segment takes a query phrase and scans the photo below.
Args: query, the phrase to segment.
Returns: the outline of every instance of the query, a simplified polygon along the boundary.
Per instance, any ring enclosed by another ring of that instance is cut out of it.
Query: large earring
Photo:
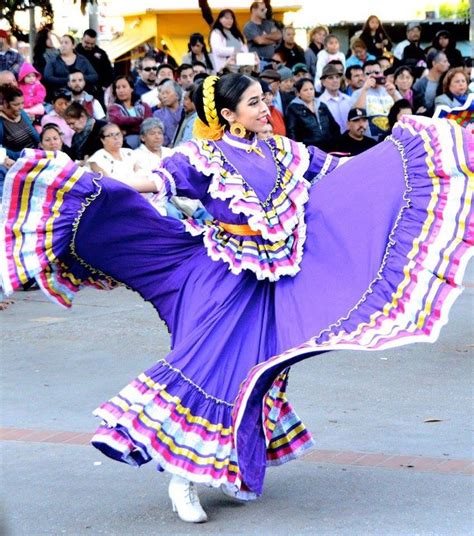
[[[229,130],[232,135],[240,138],[244,138],[246,134],[246,131],[245,126],[238,122],[233,122],[230,126]]]

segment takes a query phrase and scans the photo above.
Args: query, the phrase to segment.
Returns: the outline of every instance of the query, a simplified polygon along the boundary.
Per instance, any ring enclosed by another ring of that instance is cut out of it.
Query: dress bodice
[[[283,275],[295,275],[299,270],[305,238],[304,206],[308,199],[308,191],[312,184],[337,165],[337,160],[315,148],[310,148],[283,137],[278,136],[264,140],[242,140],[226,134],[223,139],[218,141],[194,140],[177,148],[173,157],[163,160],[163,167],[156,171],[165,182],[166,189],[169,195],[183,195],[201,200],[215,220],[206,222],[190,219],[185,221],[186,229],[193,234],[202,234],[208,253],[213,259],[228,262],[231,272],[238,273],[244,269],[252,270],[259,279],[277,280]],[[225,224],[243,225],[249,232],[242,228],[230,232],[224,229]]]

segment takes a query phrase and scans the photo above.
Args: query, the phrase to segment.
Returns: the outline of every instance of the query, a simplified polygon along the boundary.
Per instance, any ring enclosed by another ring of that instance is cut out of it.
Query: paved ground
[[[109,460],[87,444],[97,423],[90,411],[165,353],[169,342],[163,326],[157,331],[155,312],[136,295],[122,288],[108,293],[87,290],[79,296],[72,311],[64,311],[45,300],[39,292],[18,293],[15,304],[0,314],[2,325],[1,412],[3,519],[0,532],[9,536],[38,535],[126,535],[187,534],[296,535],[301,534],[363,536],[447,535],[452,536],[473,534],[472,386],[474,265],[466,276],[466,290],[451,312],[451,321],[435,345],[417,345],[381,353],[337,352],[297,365],[292,371],[289,390],[291,401],[317,440],[317,448],[298,461],[268,471],[264,496],[252,504],[233,503],[216,490],[202,489],[201,496],[211,522],[197,526],[183,524],[172,514],[166,494],[168,477],[156,473],[151,464],[136,470]]]

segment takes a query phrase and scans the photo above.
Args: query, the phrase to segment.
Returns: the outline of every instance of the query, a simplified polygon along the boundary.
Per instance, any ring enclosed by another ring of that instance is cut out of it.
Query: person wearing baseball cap
[[[352,156],[356,155],[376,145],[376,141],[364,135],[368,125],[368,116],[366,110],[363,108],[353,108],[349,111],[346,124],[347,130],[337,139],[335,144],[337,151]]]
[[[291,69],[282,65],[278,70],[281,76],[281,81],[279,90],[281,95],[283,108],[285,110],[288,105],[293,99],[296,95],[294,89],[295,78]]]
[[[266,69],[261,72],[259,78],[264,81],[268,83],[271,89],[273,96],[273,105],[284,115],[287,106],[292,99],[284,99],[280,90],[281,80],[282,82],[282,76],[279,71],[272,69]]]
[[[17,78],[20,68],[24,61],[23,56],[19,52],[14,49],[10,47],[9,38],[9,34],[6,30],[0,29],[0,71],[10,71],[14,73]]]
[[[264,101],[267,106],[269,111],[268,120],[272,127],[272,133],[284,136],[286,136],[286,128],[285,121],[283,115],[275,106],[273,102],[274,98],[270,85],[264,80],[260,80],[260,84],[262,88]]]
[[[292,71],[295,78],[295,80],[306,77],[309,77],[309,70],[308,66],[304,63],[297,63],[292,67]]]

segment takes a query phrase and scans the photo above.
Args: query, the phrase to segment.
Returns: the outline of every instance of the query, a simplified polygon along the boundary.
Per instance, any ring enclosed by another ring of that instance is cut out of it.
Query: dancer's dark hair
[[[259,82],[257,80],[248,76],[236,73],[230,73],[219,78],[215,84],[214,89],[214,99],[219,121],[223,126],[228,126],[227,121],[221,116],[221,110],[227,108],[232,111],[235,111],[242,97],[242,94],[252,85]],[[204,123],[208,125],[204,109],[203,96],[203,88],[204,84],[199,84],[194,94],[193,99],[198,116]]]

